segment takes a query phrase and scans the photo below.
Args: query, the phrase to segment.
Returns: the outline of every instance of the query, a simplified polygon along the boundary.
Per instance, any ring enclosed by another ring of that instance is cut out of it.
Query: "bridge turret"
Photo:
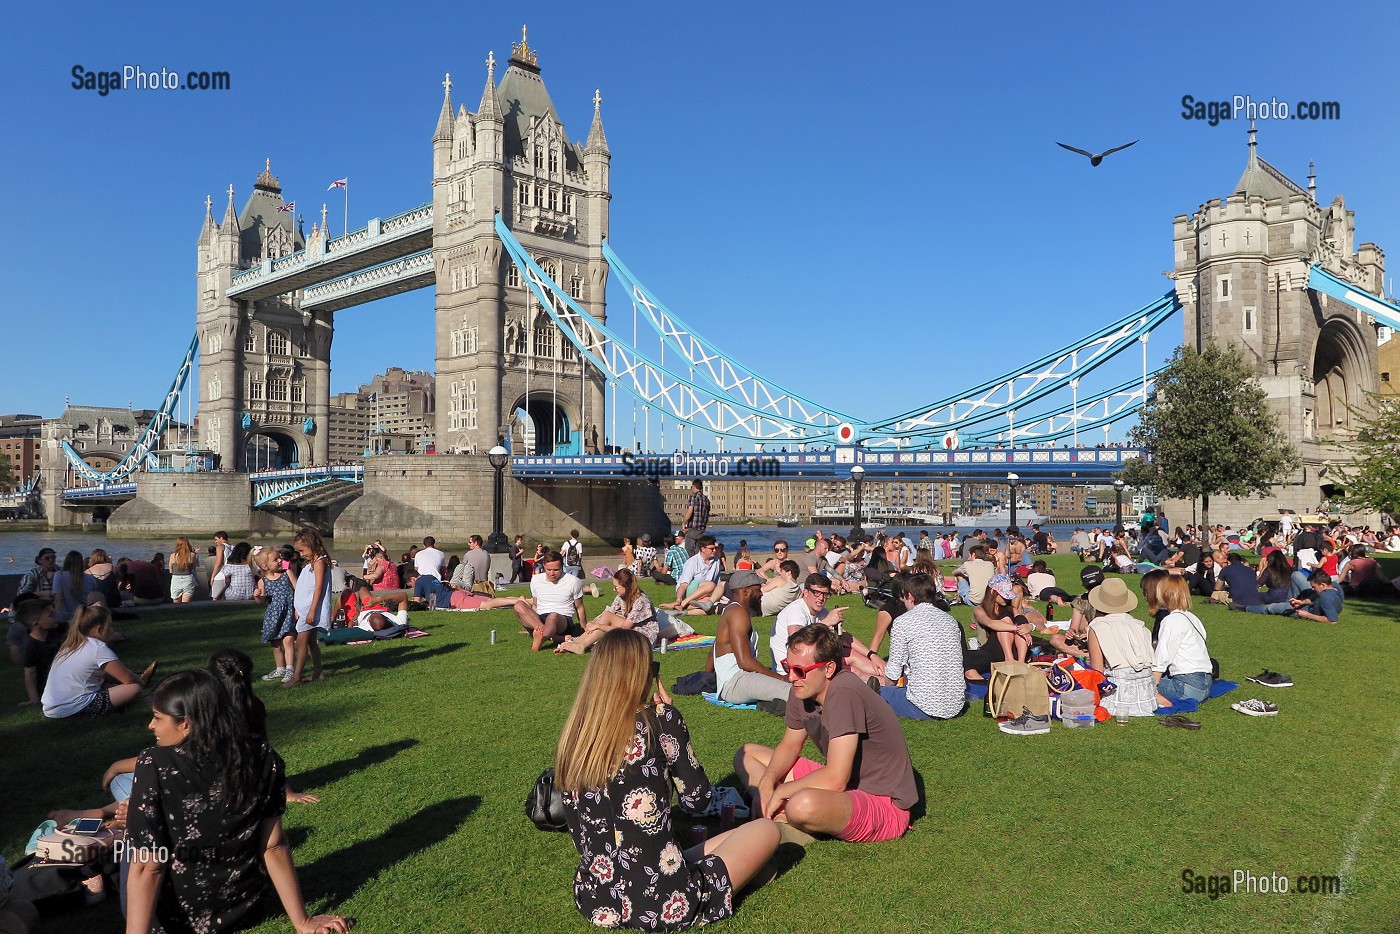
[[[502,159],[502,140],[504,121],[497,97],[494,70],[495,65],[494,52],[490,52],[486,61],[488,71],[485,84],[474,122],[476,127],[476,150],[479,161],[500,163]]]
[[[452,83],[448,72],[443,79],[444,96],[433,138],[434,166],[434,179],[442,178],[452,157],[452,146],[454,130],[451,96]]]

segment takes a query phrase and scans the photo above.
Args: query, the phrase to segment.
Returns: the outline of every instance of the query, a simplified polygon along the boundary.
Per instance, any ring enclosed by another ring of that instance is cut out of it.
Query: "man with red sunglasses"
[[[735,770],[760,814],[809,834],[824,834],[852,842],[872,842],[898,838],[909,828],[909,811],[919,799],[906,740],[892,708],[852,673],[841,669],[842,648],[839,636],[829,627],[817,623],[798,630],[788,641],[783,667],[792,686],[785,719],[786,731],[777,749],[748,743],[735,754]],[[800,756],[808,737],[813,740],[825,760],[825,765]]]

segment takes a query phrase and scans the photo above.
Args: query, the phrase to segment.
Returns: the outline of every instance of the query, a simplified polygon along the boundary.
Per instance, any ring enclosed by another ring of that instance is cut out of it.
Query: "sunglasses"
[[[774,549],[775,553],[785,553],[789,550],[785,547],[777,547]]]
[[[811,672],[824,667],[828,662],[817,662],[811,665],[805,666],[793,664],[784,660],[779,664],[785,675],[794,675],[799,679],[805,679]]]

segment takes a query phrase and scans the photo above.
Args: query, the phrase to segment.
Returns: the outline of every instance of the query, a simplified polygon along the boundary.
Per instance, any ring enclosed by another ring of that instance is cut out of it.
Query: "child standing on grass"
[[[293,671],[295,623],[293,581],[289,571],[284,570],[282,557],[276,549],[266,548],[258,554],[258,563],[261,571],[267,608],[263,620],[262,641],[272,646],[275,668],[263,677],[264,681],[289,681]]]
[[[294,610],[296,618],[296,657],[295,666],[289,678],[283,678],[283,687],[297,686],[308,680],[323,680],[325,676],[321,666],[318,630],[329,630],[332,617],[330,585],[330,561],[321,537],[314,529],[302,528],[293,539],[293,546],[305,563],[294,583]],[[305,680],[302,676],[309,653],[312,664],[311,678]]]

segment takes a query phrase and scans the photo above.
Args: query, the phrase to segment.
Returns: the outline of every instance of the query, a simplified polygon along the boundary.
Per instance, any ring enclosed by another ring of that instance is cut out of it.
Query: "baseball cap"
[[[1103,569],[1096,565],[1088,565],[1081,570],[1080,574],[1081,582],[1088,592],[1103,583],[1105,578]]]
[[[765,579],[754,571],[745,569],[734,572],[727,581],[727,594],[732,598],[738,591],[751,586],[760,586],[765,583]]]

